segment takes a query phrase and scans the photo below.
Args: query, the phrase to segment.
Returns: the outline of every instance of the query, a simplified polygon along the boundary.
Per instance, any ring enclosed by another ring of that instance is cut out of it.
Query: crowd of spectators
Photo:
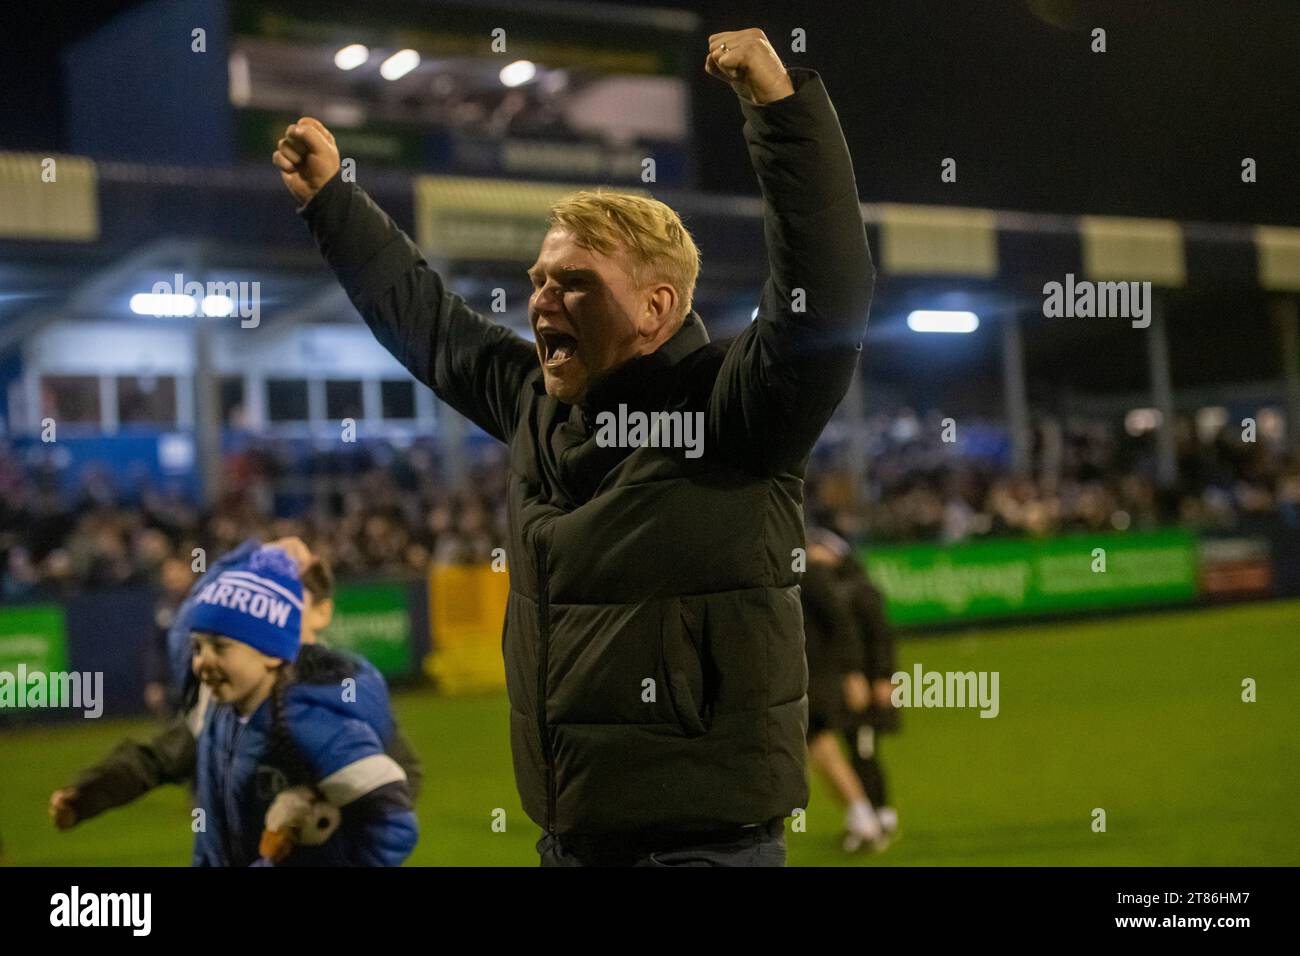
[[[340,452],[292,453],[282,445],[269,444],[226,459],[220,496],[212,508],[201,509],[184,493],[145,488],[133,494],[120,493],[102,473],[89,474],[71,494],[53,469],[22,463],[13,453],[0,453],[0,600],[63,595],[89,588],[142,585],[162,581],[170,561],[192,564],[196,551],[220,555],[251,535],[265,541],[297,535],[328,560],[338,576],[419,576],[432,562],[471,563],[490,560],[502,541],[505,470],[501,455],[488,452],[462,466],[454,482],[448,480],[430,447],[418,444],[401,450],[383,444]]]
[[[506,470],[504,451],[494,445],[474,446],[450,473],[432,444],[418,441],[404,447],[376,444],[323,451],[270,442],[230,455],[224,462],[222,492],[214,506],[203,510],[181,492],[145,487],[123,492],[103,472],[84,472],[75,487],[47,460],[0,449],[0,600],[62,595],[89,588],[156,584],[192,560],[195,548],[218,554],[252,535],[266,540],[295,535],[307,541],[342,577],[421,575],[431,562],[487,562],[503,541]],[[1200,437],[1189,422],[1179,422],[1176,432],[1178,475],[1173,487],[1160,486],[1153,440],[1092,423],[1043,422],[1036,425],[1028,469],[1013,470],[1005,430],[989,422],[961,421],[946,429],[939,413],[920,417],[905,409],[870,419],[865,440],[827,443],[810,464],[807,492],[810,516],[856,540],[877,543],[921,541],[948,542],[993,536],[1044,536],[1070,532],[1142,529],[1179,525],[1210,531],[1244,531],[1281,525],[1300,528],[1300,463],[1273,440],[1244,441],[1230,428]],[[864,455],[866,467],[851,468],[853,455]]]
[[[1023,471],[1014,470],[1006,430],[987,422],[946,420],[938,412],[921,418],[907,410],[868,422],[865,481],[859,485],[847,460],[850,444],[824,451],[809,472],[808,506],[818,519],[854,539],[879,543],[916,541],[949,542],[992,536],[1044,536],[1075,532],[1143,530],[1176,525],[1207,532],[1246,532],[1279,526],[1300,527],[1300,461],[1275,439],[1242,440],[1242,430],[1224,426],[1199,436],[1192,420],[1179,418],[1174,427],[1176,478],[1170,486],[1160,483],[1154,431],[1135,436],[1097,422],[1042,421],[1035,425],[1029,458]]]

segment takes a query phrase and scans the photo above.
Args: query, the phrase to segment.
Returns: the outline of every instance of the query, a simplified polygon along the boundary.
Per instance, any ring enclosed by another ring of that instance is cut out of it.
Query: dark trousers
[[[868,724],[844,730],[844,737],[850,750],[852,767],[862,783],[868,799],[876,809],[887,804],[886,784],[878,753],[880,733]]]
[[[784,818],[775,818],[767,823],[720,833],[641,839],[632,841],[592,840],[576,837],[566,838],[563,842],[554,834],[545,832],[537,844],[541,867],[626,866],[647,867],[670,866],[776,867],[786,866]]]

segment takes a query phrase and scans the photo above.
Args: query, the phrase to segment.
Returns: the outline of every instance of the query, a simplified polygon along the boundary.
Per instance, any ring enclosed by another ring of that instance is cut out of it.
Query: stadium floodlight
[[[202,303],[202,315],[210,317],[228,317],[234,313],[234,303],[230,297],[222,294],[213,294],[204,296]]]
[[[499,74],[500,83],[508,87],[516,87],[531,81],[536,75],[536,66],[532,61],[524,60],[517,60],[503,67]]]
[[[420,55],[414,49],[404,49],[391,55],[380,65],[380,73],[383,78],[389,81],[396,81],[416,68],[420,62]]]
[[[929,310],[917,310],[909,313],[906,321],[908,328],[915,332],[934,333],[972,333],[979,327],[979,318],[975,313],[967,311]]]
[[[136,293],[129,300],[130,310],[139,315],[159,317],[170,316],[193,316],[198,309],[198,304],[192,296],[178,294]]]
[[[334,57],[334,63],[340,70],[349,71],[367,63],[371,52],[365,45],[355,43],[344,47],[337,51]]]

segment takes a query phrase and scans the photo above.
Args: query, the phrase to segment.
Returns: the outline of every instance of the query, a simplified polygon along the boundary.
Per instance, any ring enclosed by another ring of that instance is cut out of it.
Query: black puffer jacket
[[[510,447],[508,560],[511,580],[504,640],[514,767],[523,807],[540,826],[562,834],[621,834],[652,829],[709,829],[760,822],[805,806],[806,671],[799,589],[791,552],[803,545],[802,476],[809,451],[846,390],[857,361],[875,279],[848,151],[822,82],[814,72],[795,69],[795,95],[759,108],[742,102],[746,138],[765,201],[764,228],[770,268],[756,322],[732,341],[712,342],[695,312],[661,350],[625,364],[591,388],[585,404],[570,406],[545,395],[534,347],[469,309],[424,262],[419,251],[360,189],[335,177],[302,209],[323,254],[378,339],[440,397]],[[689,459],[682,449],[599,447],[595,416],[625,403],[632,409],[704,413],[704,454]]]

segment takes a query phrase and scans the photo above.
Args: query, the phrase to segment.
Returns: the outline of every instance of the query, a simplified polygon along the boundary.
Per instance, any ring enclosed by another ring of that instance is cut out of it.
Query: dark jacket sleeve
[[[422,788],[423,776],[423,769],[421,761],[408,740],[404,737],[399,729],[395,729],[386,745],[385,752],[401,766],[406,775],[409,794],[412,805],[418,800]]]
[[[416,378],[431,388],[443,400],[494,437],[506,441],[515,428],[518,391],[527,373],[538,365],[534,348],[509,330],[484,318],[448,289],[442,277],[426,263],[417,247],[360,187],[336,175],[300,210],[330,268],[376,337]]]
[[[808,693],[810,710],[826,723],[836,723],[845,715],[847,706],[843,694],[843,677],[850,672],[860,670],[862,665],[862,649],[843,594],[836,586],[834,575],[827,566],[810,561],[799,586],[805,624],[806,654],[809,671]]]
[[[764,202],[764,230],[769,269],[756,320],[728,349],[710,403],[709,420],[714,439],[766,474],[794,468],[805,459],[849,385],[861,349],[875,278],[850,157],[835,111],[819,76],[811,70],[791,69],[795,94],[760,107],[742,101],[744,133]]]
[[[842,595],[833,583],[833,576],[827,574],[829,578],[823,614],[829,633],[828,651],[837,675],[841,679],[845,674],[863,670],[862,647],[850,610]]]
[[[129,803],[162,784],[185,782],[194,775],[196,762],[196,741],[184,718],[179,716],[145,744],[129,740],[118,745],[105,760],[81,773],[72,784],[78,789],[73,805],[79,821],[90,819],[108,810]]]
[[[815,655],[819,667],[829,674],[833,674],[836,681],[846,673],[862,669],[862,651],[857,632],[842,593],[836,586],[834,576],[826,566],[811,561],[801,580],[800,590],[807,638],[807,654],[811,666]]]
[[[893,635],[886,616],[883,596],[870,580],[856,559],[850,558],[848,585],[849,603],[857,632],[860,636],[866,675],[872,678],[889,679],[895,671],[895,651]]]

